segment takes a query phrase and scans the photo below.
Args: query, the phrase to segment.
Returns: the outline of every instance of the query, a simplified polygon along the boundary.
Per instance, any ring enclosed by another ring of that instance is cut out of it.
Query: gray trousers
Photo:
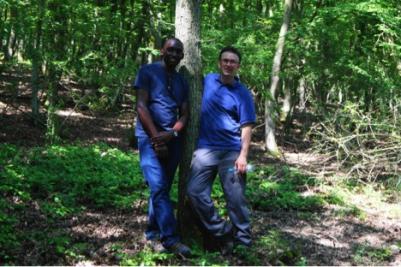
[[[229,170],[234,167],[235,161],[239,155],[239,151],[225,151],[202,148],[194,152],[191,164],[191,172],[187,187],[187,192],[193,208],[199,216],[204,227],[212,234],[217,237],[222,236],[233,230],[235,241],[247,245],[251,245],[250,214],[245,196],[245,175],[240,175],[235,171]],[[217,174],[219,174],[220,179],[226,201],[226,205],[231,224],[220,217],[215,208],[211,196],[212,186]]]

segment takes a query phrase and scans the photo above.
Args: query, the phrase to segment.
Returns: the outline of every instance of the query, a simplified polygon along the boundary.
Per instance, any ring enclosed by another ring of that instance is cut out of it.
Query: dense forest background
[[[130,85],[139,67],[158,58],[163,38],[174,35],[176,1],[158,0],[119,0],[115,1],[83,0],[0,0],[0,180],[0,224],[0,263],[21,265],[72,264],[89,259],[98,264],[207,264],[253,265],[263,264],[389,264],[400,260],[400,225],[387,222],[376,232],[399,231],[375,247],[368,238],[351,247],[343,260],[331,249],[321,249],[323,254],[312,254],[309,241],[300,245],[279,227],[284,223],[278,217],[303,223],[315,220],[323,207],[335,206],[354,219],[369,221],[369,213],[350,200],[350,196],[363,192],[367,200],[380,192],[382,206],[400,208],[401,174],[401,3],[397,0],[232,0],[200,2],[201,54],[203,73],[217,71],[217,53],[225,45],[235,45],[244,54],[239,77],[253,93],[258,111],[258,123],[254,130],[254,153],[251,157],[258,169],[250,177],[251,206],[255,211],[254,221],[262,220],[270,229],[255,229],[259,239],[256,248],[250,252],[238,252],[236,258],[225,258],[200,252],[195,262],[178,262],[168,256],[149,253],[142,245],[131,247],[114,242],[101,253],[98,248],[108,242],[90,241],[86,231],[97,231],[89,227],[100,210],[107,211],[103,221],[112,223],[114,218],[125,226],[131,217],[140,218],[137,225],[128,225],[127,232],[140,225],[146,206],[146,195],[132,141],[135,99]],[[305,159],[306,165],[301,167],[290,160],[295,155]],[[81,235],[71,237],[71,230],[81,221]],[[269,147],[269,131],[273,133],[278,150]],[[106,139],[96,136],[95,128],[109,133]],[[220,188],[215,188],[215,198],[224,203]],[[399,220],[399,211],[385,218]],[[288,27],[285,36],[280,36],[284,25]],[[303,194],[313,188],[313,196]],[[267,218],[278,218],[275,222],[266,222]],[[337,212],[332,221],[340,221]],[[274,251],[264,258],[266,250]]]

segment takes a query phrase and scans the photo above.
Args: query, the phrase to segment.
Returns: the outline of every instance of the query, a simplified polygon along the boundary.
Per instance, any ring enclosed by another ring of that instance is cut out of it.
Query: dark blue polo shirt
[[[144,89],[149,93],[148,109],[155,125],[159,130],[170,131],[178,119],[179,113],[179,108],[183,102],[187,101],[189,88],[187,83],[180,73],[175,72],[168,76],[166,71],[161,62],[156,62],[156,63],[145,65],[140,68],[134,83],[134,89]],[[139,119],[136,121],[136,128],[135,132],[136,136],[147,136],[146,132],[145,132]]]
[[[200,133],[198,143],[198,148],[209,148],[217,150],[232,150],[239,151],[241,148],[241,126],[247,124],[256,122],[256,116],[253,98],[249,90],[242,84],[236,80],[233,86],[222,84],[220,80],[220,74],[208,74],[204,80],[204,89],[202,101],[200,124]]]

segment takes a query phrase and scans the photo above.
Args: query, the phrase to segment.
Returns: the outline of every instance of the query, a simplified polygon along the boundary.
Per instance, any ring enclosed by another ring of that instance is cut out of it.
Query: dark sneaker
[[[227,241],[225,242],[220,244],[220,251],[222,255],[231,255],[233,253],[234,245],[233,241]]]
[[[191,255],[191,250],[185,245],[180,242],[178,242],[173,245],[167,248],[167,252],[172,253],[176,255],[180,256],[184,258],[190,257]]]
[[[228,255],[232,254],[234,246],[234,243],[233,238],[231,232],[228,233],[219,238],[218,239],[219,249],[222,255]]]

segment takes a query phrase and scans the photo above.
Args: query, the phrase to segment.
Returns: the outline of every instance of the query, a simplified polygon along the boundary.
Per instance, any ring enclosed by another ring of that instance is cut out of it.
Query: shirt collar
[[[160,68],[167,73],[166,70],[166,68],[162,60],[158,60],[160,61],[156,61],[155,64],[159,65]],[[175,75],[176,72],[177,74],[177,70],[175,69],[174,68],[173,72],[170,73],[170,75]]]
[[[239,81],[239,77],[237,76],[234,77],[234,84],[232,85],[223,84],[220,78],[220,74],[217,74],[215,78],[216,81],[220,84],[226,86],[230,88],[235,88],[239,87],[240,83]]]

